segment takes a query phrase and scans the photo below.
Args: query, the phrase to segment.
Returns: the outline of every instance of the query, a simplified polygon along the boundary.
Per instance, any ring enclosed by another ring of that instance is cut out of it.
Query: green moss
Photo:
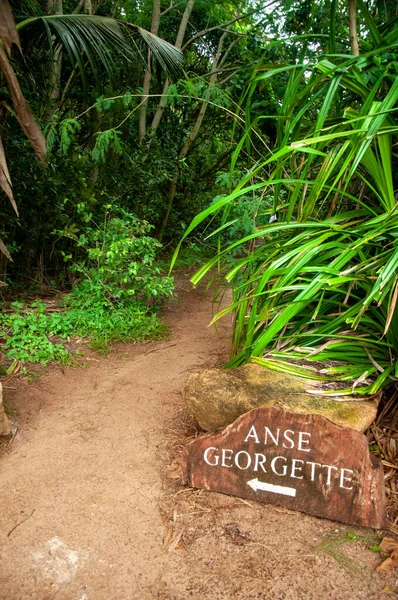
[[[327,404],[328,404],[324,399],[318,396],[311,396],[308,398],[306,398],[306,403],[309,408],[313,409],[317,409],[319,410],[327,408]],[[329,408],[330,406],[330,400],[329,402]]]
[[[358,417],[359,412],[358,407],[353,405],[354,404],[349,405],[348,403],[339,403],[336,407],[334,411],[337,417],[347,420],[349,422],[356,422]]]

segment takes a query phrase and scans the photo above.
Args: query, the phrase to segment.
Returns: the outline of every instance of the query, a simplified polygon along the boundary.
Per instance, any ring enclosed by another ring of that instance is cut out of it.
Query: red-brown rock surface
[[[291,509],[326,518],[352,524],[377,528],[381,528],[384,522],[385,499],[382,464],[369,453],[366,437],[362,433],[338,426],[318,415],[306,415],[269,408],[259,408],[246,413],[218,434],[205,435],[192,442],[187,449],[183,462],[183,481],[193,487],[211,490],[263,502],[281,505]]]

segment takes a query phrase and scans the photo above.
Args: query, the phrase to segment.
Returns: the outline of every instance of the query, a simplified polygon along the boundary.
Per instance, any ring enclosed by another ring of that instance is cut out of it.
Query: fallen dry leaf
[[[393,533],[397,535],[398,535],[398,527],[393,525],[389,525],[387,528]]]
[[[398,550],[398,540],[391,538],[387,537],[382,539],[382,541],[380,545],[380,551],[383,555],[387,555],[391,554],[394,550]]]
[[[383,563],[376,568],[376,573],[385,572],[389,572],[394,568],[398,566],[398,540],[391,538],[384,538],[381,543],[380,548],[381,554],[385,556],[389,556]]]
[[[398,549],[392,553],[390,557],[386,559],[383,563],[376,568],[376,572],[378,573],[383,572],[388,572],[398,566]]]

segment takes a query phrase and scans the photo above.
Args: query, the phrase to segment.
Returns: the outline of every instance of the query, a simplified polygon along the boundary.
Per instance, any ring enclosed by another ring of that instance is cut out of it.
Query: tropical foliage
[[[224,247],[198,271],[192,282],[197,283],[216,265],[233,291],[233,303],[215,316],[214,321],[231,311],[234,317],[233,349],[229,366],[236,366],[248,361],[308,377],[341,382],[340,389],[323,392],[331,395],[372,394],[397,377],[398,324],[396,306],[398,295],[398,249],[397,234],[398,216],[396,203],[397,171],[396,143],[398,128],[396,117],[398,95],[397,28],[378,27],[361,0],[359,4],[367,31],[360,57],[335,52],[335,36],[330,37],[329,53],[307,63],[257,68],[243,100],[246,111],[246,130],[232,160],[232,171],[240,154],[258,132],[260,119],[277,122],[275,146],[265,151],[232,192],[220,198],[195,218],[187,230],[186,235],[211,215],[223,211],[220,235],[235,225],[234,211],[241,198],[252,194],[258,199],[258,209],[252,232]],[[286,91],[275,114],[261,114],[253,121],[251,108],[253,95],[266,82],[275,80],[282,72],[289,73]],[[240,257],[231,262],[231,252]],[[335,7],[332,2],[332,24]]]
[[[172,280],[159,272],[158,255],[161,245],[154,235],[169,242],[181,234],[192,215],[210,200],[217,170],[227,165],[232,150],[229,141],[233,112],[221,113],[216,128],[213,123],[219,106],[231,105],[228,80],[240,77],[239,46],[244,47],[246,34],[240,23],[251,18],[243,1],[238,8],[226,2],[210,11],[206,0],[167,4],[161,0],[128,3],[67,0],[10,0],[11,12],[7,2],[2,3],[4,28],[0,31],[5,50],[1,100],[4,111],[1,132],[5,144],[1,159],[4,188],[13,204],[1,203],[1,232],[5,256],[0,258],[1,280],[8,284],[3,297],[11,299],[22,290],[43,295],[49,290],[71,291],[59,316],[48,313],[42,305],[7,307],[2,324],[3,350],[9,359],[48,361],[63,354],[59,339],[73,334],[97,340],[96,346],[106,346],[107,340],[155,337],[165,331],[154,315],[162,299],[172,293]],[[24,132],[44,163],[35,162],[25,138],[20,135],[19,124],[25,124]],[[199,244],[191,243],[187,257],[196,260]],[[185,49],[185,74],[181,68],[181,49]],[[225,76],[224,90],[217,80]]]
[[[101,219],[103,204],[115,203],[154,225],[157,236],[167,242],[179,237],[193,215],[211,200],[218,171],[227,167],[232,151],[230,136],[233,111],[219,111],[219,106],[230,106],[239,98],[245,77],[242,66],[252,60],[254,51],[248,49],[242,61],[242,51],[254,40],[247,27],[254,10],[243,2],[237,7],[226,2],[209,11],[208,0],[199,0],[169,5],[159,0],[121,5],[116,2],[99,3],[62,0],[47,3],[37,0],[11,3],[24,53],[22,58],[14,45],[11,62],[27,102],[46,137],[47,155],[45,169],[34,161],[11,113],[5,111],[2,132],[17,207],[23,205],[18,221],[8,206],[3,204],[0,232],[13,259],[0,265],[8,285],[21,276],[47,281],[65,272],[61,253],[71,249],[63,237],[54,245],[53,230],[84,228],[76,207],[81,201],[90,203],[93,214]],[[174,62],[181,53],[180,48],[185,52],[184,73],[178,81]],[[4,86],[1,91],[2,102],[11,105],[8,91]],[[144,41],[150,49],[150,55],[141,48]],[[159,7],[158,26],[152,25]],[[167,43],[155,36],[155,30]]]
[[[9,89],[17,119],[39,159],[44,162],[46,154],[46,141],[34,118],[22,92],[20,84],[10,61],[12,46],[16,45],[22,55],[20,35],[26,31],[34,39],[36,45],[43,42],[42,37],[47,37],[50,58],[53,62],[50,80],[56,75],[60,79],[61,51],[66,52],[74,71],[79,69],[82,79],[84,91],[87,87],[86,62],[91,68],[91,72],[97,77],[102,65],[111,80],[117,59],[131,62],[139,56],[145,66],[145,61],[142,50],[147,47],[156,61],[169,73],[181,73],[181,54],[179,50],[151,33],[131,23],[117,21],[108,17],[75,14],[69,15],[51,13],[54,6],[50,1],[48,6],[50,14],[30,17],[16,24],[9,3],[5,0],[0,7],[0,69]],[[18,210],[12,190],[12,185],[2,141],[0,137],[0,185],[9,198],[13,208],[18,216]],[[0,238],[0,250],[10,260],[10,254]],[[60,81],[53,80],[51,94],[60,86]],[[62,0],[58,5],[62,10]]]
[[[277,0],[269,2],[188,0],[177,3],[155,0],[125,3],[66,0],[27,0],[10,3],[17,24],[1,30],[3,80],[0,90],[3,113],[2,186],[20,213],[17,219],[10,203],[2,203],[0,233],[14,262],[0,256],[1,271],[10,291],[31,281],[40,293],[50,286],[68,291],[73,288],[66,311],[85,311],[95,306],[104,319],[117,323],[116,311],[136,308],[152,318],[157,299],[171,294],[172,282],[160,274],[157,262],[161,241],[171,248],[182,235],[189,238],[190,251],[202,247],[214,254],[194,277],[195,284],[215,268],[233,290],[233,303],[214,318],[233,313],[234,325],[231,366],[251,360],[277,368],[341,382],[339,394],[373,393],[396,377],[397,324],[396,319],[397,284],[396,199],[397,14],[395,4],[344,0]],[[21,123],[31,144],[45,162],[34,161],[29,144],[19,131]],[[182,52],[184,72],[177,67]],[[80,312],[74,323],[85,321]]]

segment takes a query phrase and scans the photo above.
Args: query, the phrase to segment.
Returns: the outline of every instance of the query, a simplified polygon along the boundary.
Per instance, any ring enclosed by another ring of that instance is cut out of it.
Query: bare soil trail
[[[87,368],[51,368],[48,373],[30,384],[25,380],[13,381],[5,392],[5,400],[19,429],[11,444],[3,441],[0,451],[0,600],[236,600],[360,600],[381,600],[398,597],[398,573],[375,575],[374,568],[381,562],[378,554],[368,548],[379,540],[373,531],[352,528],[267,505],[261,505],[226,496],[183,488],[178,481],[178,464],[182,448],[195,431],[184,410],[182,394],[185,381],[191,371],[220,364],[228,355],[229,323],[221,324],[218,333],[208,326],[211,314],[211,297],[180,282],[179,299],[164,310],[173,337],[167,341],[117,346],[107,358],[88,356]]]

